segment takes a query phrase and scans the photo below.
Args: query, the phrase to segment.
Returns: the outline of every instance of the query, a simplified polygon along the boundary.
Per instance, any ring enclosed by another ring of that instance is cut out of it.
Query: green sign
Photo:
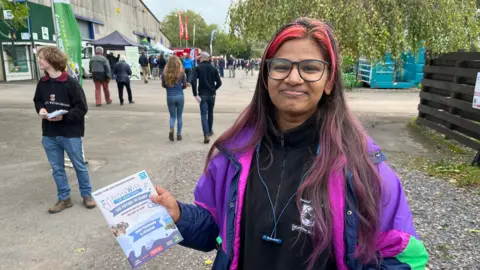
[[[81,34],[71,5],[70,0],[54,0],[54,6],[57,29],[57,46],[66,53],[69,59],[67,70],[67,73],[78,80],[82,85],[82,63],[81,52],[82,48],[81,39]]]

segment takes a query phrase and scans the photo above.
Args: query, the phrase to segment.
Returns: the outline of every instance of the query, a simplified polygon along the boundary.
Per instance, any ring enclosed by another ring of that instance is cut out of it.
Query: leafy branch
[[[11,2],[7,0],[0,0],[0,22],[6,25],[12,32],[16,32],[19,29],[23,27],[27,27],[27,20],[29,16],[29,10],[27,5],[23,3]],[[3,17],[3,10],[10,10],[13,16],[13,19],[8,19],[8,20]],[[9,35],[1,32],[0,33],[2,36],[9,37]]]
[[[302,0],[298,1],[284,0],[244,0],[233,2],[229,9],[229,29],[232,34],[238,35],[253,41],[267,42],[278,28],[298,17],[305,16],[321,19],[331,24],[334,28],[344,57],[356,58],[361,55],[371,59],[381,59],[387,51],[391,52],[393,58],[399,58],[402,52],[409,50],[415,51],[426,43],[429,49],[435,54],[455,51],[462,49],[477,49],[480,32],[480,25],[477,13],[477,4],[475,0],[335,0]]]

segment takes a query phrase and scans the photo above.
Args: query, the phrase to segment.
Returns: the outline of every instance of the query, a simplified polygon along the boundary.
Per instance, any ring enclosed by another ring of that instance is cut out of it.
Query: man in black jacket
[[[113,71],[114,68],[117,63],[119,62],[120,57],[119,53],[116,58],[113,54],[113,52],[110,52],[106,57],[109,62],[111,74],[111,78],[114,79],[115,79],[115,75]]]
[[[116,78],[120,103],[120,105],[124,105],[123,92],[124,87],[126,87],[128,96],[128,99],[130,104],[134,104],[131,87],[130,84],[130,77],[132,74],[131,68],[128,63],[126,63],[124,55],[120,57],[120,62],[118,62],[114,68],[114,74]]]
[[[146,55],[145,56],[145,51],[143,51],[142,50],[141,55],[139,58],[139,63],[142,69],[142,74],[144,79],[144,83],[148,83],[149,67],[148,69],[149,63],[149,61]]]
[[[56,213],[73,206],[70,197],[70,189],[64,163],[64,152],[67,153],[75,169],[84,206],[88,208],[95,208],[95,203],[91,195],[92,188],[90,182],[89,173],[84,160],[82,139],[85,127],[84,118],[88,110],[84,91],[78,82],[64,71],[67,65],[67,57],[59,48],[48,46],[40,49],[38,53],[39,68],[43,70],[48,74],[38,82],[33,101],[37,112],[42,120],[42,144],[44,148],[49,162],[52,168],[52,174],[57,186],[58,202],[52,207],[48,209],[49,213]],[[64,115],[53,116],[48,114],[60,110],[67,111]]]
[[[224,76],[224,71],[226,62],[224,58],[223,57],[222,55],[219,60],[219,69],[221,78],[225,77]]]
[[[200,105],[201,119],[204,136],[204,143],[207,144],[211,141],[209,137],[213,135],[213,111],[215,103],[216,90],[219,89],[222,84],[218,71],[209,61],[210,56],[207,52],[202,52],[199,57],[200,64],[195,68],[192,80],[192,89],[194,97],[196,98]],[[198,94],[197,91],[197,79],[198,81]]]

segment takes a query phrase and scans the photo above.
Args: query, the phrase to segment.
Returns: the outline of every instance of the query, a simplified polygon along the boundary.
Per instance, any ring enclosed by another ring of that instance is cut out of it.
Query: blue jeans
[[[114,80],[116,77],[114,73],[114,66],[110,66],[111,75],[111,79]]]
[[[204,136],[209,136],[209,135],[213,130],[213,113],[215,102],[215,96],[200,96],[201,100],[200,105],[201,120]]]
[[[177,134],[180,135],[181,133],[183,122],[182,116],[184,105],[184,95],[176,95],[174,96],[167,96],[167,103],[170,116],[170,129],[174,128],[175,122],[177,119]]]
[[[185,71],[187,79],[187,82],[190,83],[191,83],[192,75],[192,69],[190,68],[186,68]]]
[[[52,168],[52,174],[57,186],[57,195],[59,200],[65,200],[70,198],[70,189],[64,163],[64,152],[66,152],[74,167],[78,180],[81,196],[90,196],[92,191],[88,170],[83,155],[82,139],[80,137],[68,138],[59,136],[55,137],[43,136],[42,140],[42,144],[45,150],[47,157]]]

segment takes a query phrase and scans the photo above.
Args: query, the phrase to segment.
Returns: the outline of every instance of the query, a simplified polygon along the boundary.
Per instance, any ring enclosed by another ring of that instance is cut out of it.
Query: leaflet
[[[40,113],[40,115],[43,115],[48,117],[49,119],[54,118],[60,115],[63,115],[69,112],[66,110],[57,110],[55,111],[54,112],[45,114],[46,113]]]
[[[92,195],[106,220],[110,229],[116,238],[120,246],[125,253],[132,268],[136,268],[152,259],[183,240],[183,238],[177,228],[173,220],[164,207],[154,203],[150,199],[150,194],[157,194],[145,170],[96,191]]]

